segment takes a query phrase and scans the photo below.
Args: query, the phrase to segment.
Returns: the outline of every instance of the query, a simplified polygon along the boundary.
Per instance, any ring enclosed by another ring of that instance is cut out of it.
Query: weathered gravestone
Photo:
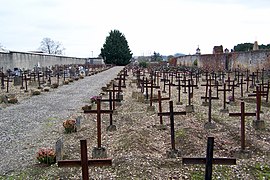
[[[82,116],[79,116],[75,118],[75,123],[76,131],[79,131],[81,128],[81,124]]]
[[[59,138],[56,142],[55,146],[56,158],[56,162],[58,162],[58,161],[63,159],[64,154],[63,145],[64,143],[63,138]]]
[[[19,76],[15,76],[14,79],[14,86],[20,86],[22,83],[22,78]]]

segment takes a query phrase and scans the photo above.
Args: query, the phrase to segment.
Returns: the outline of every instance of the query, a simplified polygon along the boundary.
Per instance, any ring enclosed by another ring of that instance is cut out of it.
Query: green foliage
[[[263,44],[261,45],[259,45],[259,49],[270,49],[270,44],[265,45]]]
[[[132,57],[132,54],[130,49],[129,48],[128,43],[124,35],[118,30],[111,30],[109,34],[110,35],[106,37],[106,40],[102,48],[101,49],[101,54],[100,54],[104,60],[106,64],[125,65],[129,64]]]
[[[154,53],[151,57],[151,61],[162,61],[163,59],[161,55],[159,54],[161,53],[156,53],[154,50]]]
[[[255,44],[251,43],[242,43],[240,44],[236,44],[238,45],[234,46],[234,51],[237,52],[244,52],[253,50],[253,45]],[[263,44],[261,45],[259,45],[259,49],[270,49],[270,44],[265,45]]]
[[[197,67],[198,65],[198,60],[196,58],[195,61],[194,60],[193,65]]]
[[[251,51],[253,48],[253,43],[243,43],[239,44],[235,46],[234,47],[234,51],[238,52],[242,52]]]
[[[252,168],[254,175],[255,176],[257,177],[255,178],[261,180],[266,179],[270,179],[270,166],[266,164],[256,163],[254,168],[253,166]]]
[[[180,129],[176,131],[175,134],[176,138],[182,138],[186,137],[186,133],[185,129]]]
[[[148,63],[146,61],[142,61],[140,62],[139,63],[139,67],[146,68],[148,67]]]

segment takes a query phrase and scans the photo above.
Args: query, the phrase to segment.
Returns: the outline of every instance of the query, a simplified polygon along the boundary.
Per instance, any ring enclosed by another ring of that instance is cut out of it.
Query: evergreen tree
[[[101,56],[104,60],[106,64],[125,65],[129,64],[132,57],[132,54],[130,49],[129,48],[128,43],[124,35],[118,30],[111,30],[109,34],[110,35],[106,37],[106,40],[102,48],[101,49]]]
[[[253,49],[253,45],[255,44],[251,43],[243,43],[239,44],[238,43],[235,47],[234,45],[234,51],[237,52],[241,52],[252,51]],[[270,44],[264,45],[265,44],[261,44],[260,46],[259,44],[259,48],[260,50],[265,49],[270,49]]]
[[[253,43],[243,43],[239,44],[238,43],[235,47],[234,45],[234,51],[237,52],[242,52],[251,51],[253,48]]]

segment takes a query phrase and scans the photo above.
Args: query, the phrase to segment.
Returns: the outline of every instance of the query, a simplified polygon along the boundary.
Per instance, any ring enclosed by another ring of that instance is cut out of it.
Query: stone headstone
[[[76,127],[76,131],[77,131],[81,128],[81,124],[82,116],[78,116],[77,118],[76,116],[76,124],[75,122]]]
[[[97,148],[99,147],[94,147],[94,149],[92,151],[92,158],[95,158],[93,159],[98,158],[107,158],[107,152],[105,148],[103,147]]]
[[[123,93],[118,93],[120,94],[116,94],[116,99],[120,99],[121,102],[123,99]]]
[[[64,152],[63,151],[63,145],[64,141],[63,143],[63,138],[61,138],[57,140],[55,146],[56,158],[56,162],[63,159]]]
[[[14,86],[18,86],[22,85],[22,78],[18,76],[15,76],[14,79]]]

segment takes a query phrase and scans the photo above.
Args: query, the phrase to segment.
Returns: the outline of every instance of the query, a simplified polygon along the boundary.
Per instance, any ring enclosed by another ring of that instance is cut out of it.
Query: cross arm
[[[123,91],[118,89],[112,90],[108,89],[110,90],[106,90],[106,92],[121,92]]]
[[[106,158],[108,159],[92,159],[88,160],[88,166],[112,166],[112,159],[110,158]],[[61,167],[80,167],[81,165],[81,161],[79,160],[61,160],[57,162],[58,166]]]
[[[229,116],[240,116],[243,114],[241,113],[229,113]],[[256,116],[256,113],[244,113],[244,116]]]
[[[226,165],[236,165],[236,159],[234,158],[213,158],[213,164]],[[206,158],[182,158],[182,164],[206,164]]]
[[[169,112],[161,112],[163,113],[158,113],[158,116],[169,116],[172,114]],[[182,112],[173,112],[173,115],[186,115],[186,112],[184,111]]]
[[[164,97],[166,98],[162,98],[159,100],[163,101],[161,100],[170,100],[170,98],[168,97]],[[158,101],[159,99],[160,98],[152,98],[153,101]]]
[[[109,101],[121,102],[121,100],[119,99],[113,99],[115,100],[111,99],[101,99],[102,102],[111,102]]]
[[[84,113],[87,114],[96,114],[97,112],[97,110],[84,110]],[[113,110],[100,110],[100,113],[107,114],[112,114],[113,112]]]

